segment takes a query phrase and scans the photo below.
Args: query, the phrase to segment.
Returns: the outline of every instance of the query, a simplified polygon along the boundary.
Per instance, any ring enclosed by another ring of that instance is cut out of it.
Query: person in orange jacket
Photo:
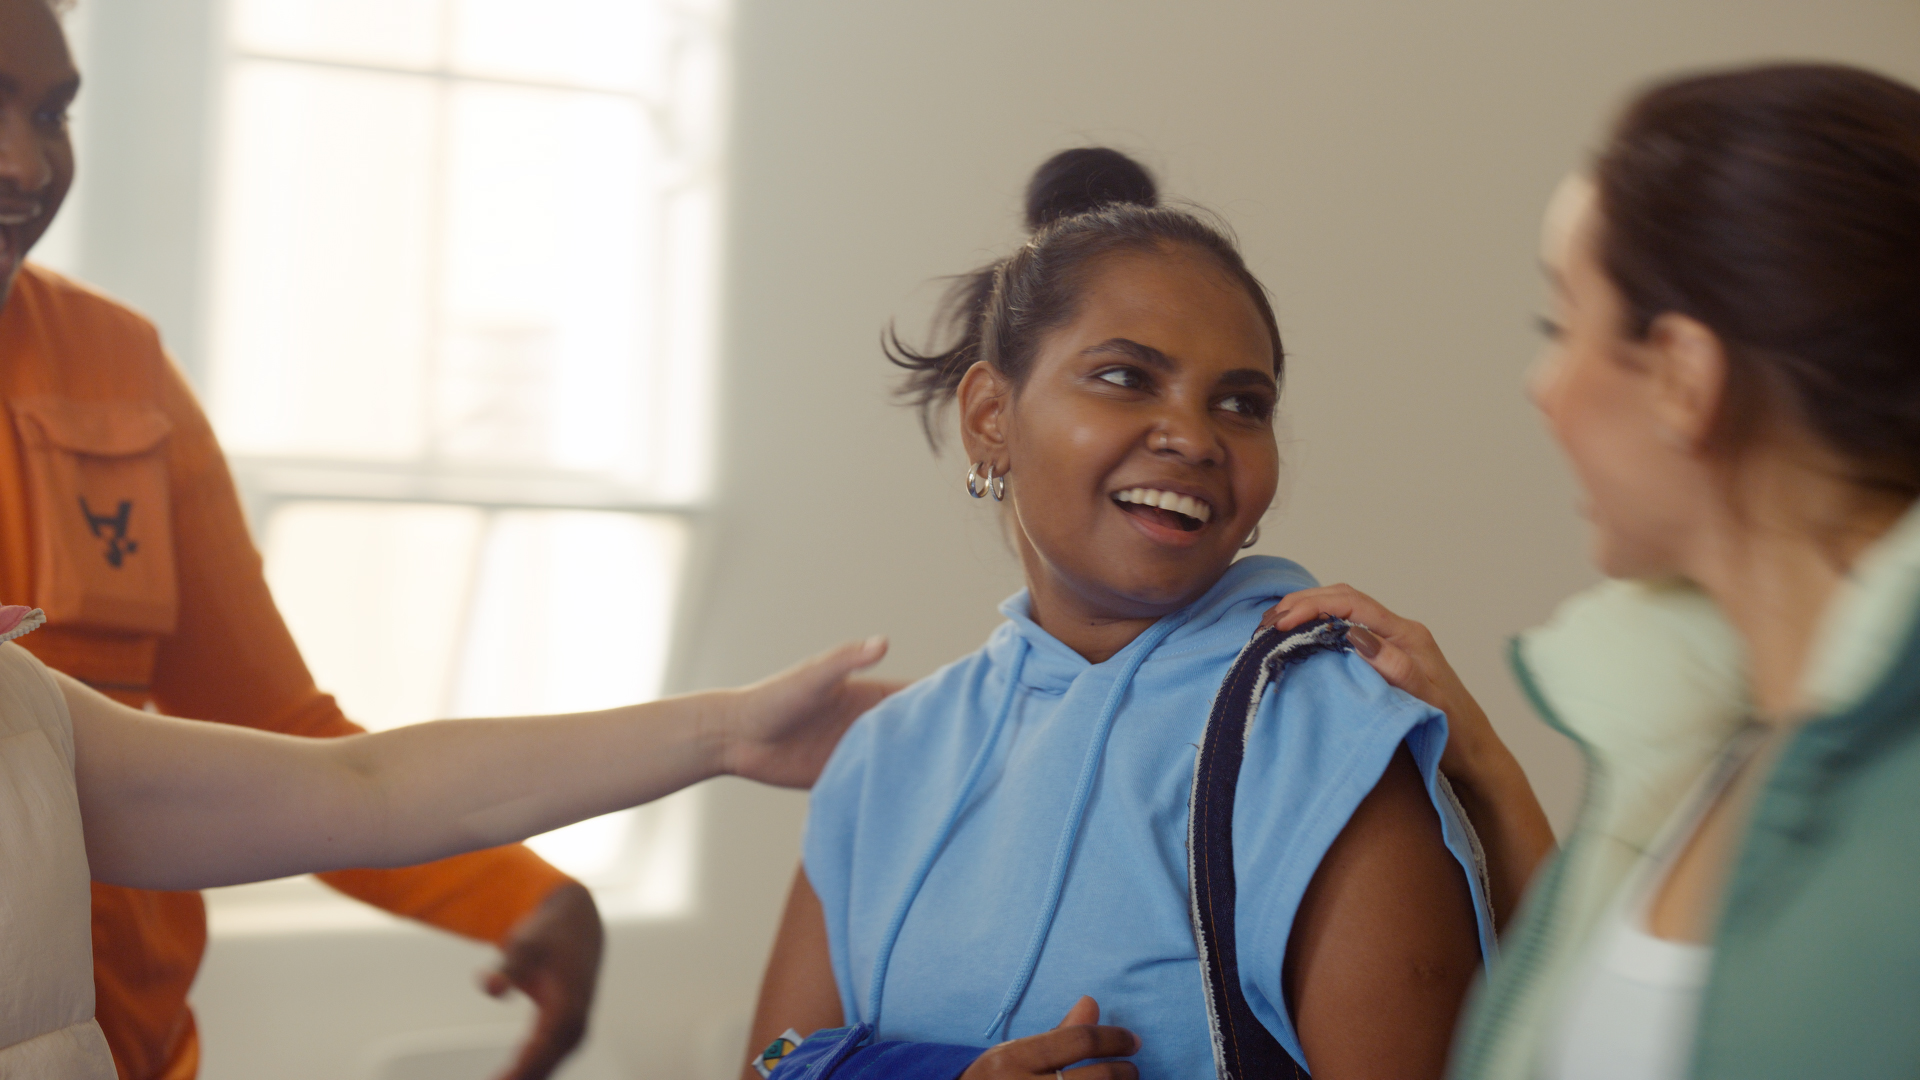
[[[0,598],[44,609],[50,624],[23,643],[44,662],[127,704],[206,721],[243,724],[301,736],[335,737],[360,731],[314,683],[271,597],[226,464],[203,412],[148,320],[86,287],[23,261],[53,219],[75,175],[65,113],[80,84],[61,26],[48,0],[0,0]],[[508,1078],[545,1078],[582,1039],[602,949],[602,924],[588,892],[520,845],[509,845],[407,869],[338,871],[320,875],[328,885],[375,906],[502,949],[501,965],[484,983],[495,996],[517,987],[536,1003],[539,1017]],[[92,897],[97,1013],[123,1080],[187,1080],[197,1074],[200,1047],[187,997],[206,944],[205,908],[198,892],[147,891],[94,883]]]

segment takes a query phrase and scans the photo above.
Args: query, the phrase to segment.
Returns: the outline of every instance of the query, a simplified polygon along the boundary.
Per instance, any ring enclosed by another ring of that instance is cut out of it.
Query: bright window
[[[320,683],[367,727],[384,728],[435,718],[591,709],[657,696],[665,678],[678,590],[707,489],[724,26],[715,0],[236,0],[230,4],[215,224],[208,387],[211,410],[255,516],[274,594]],[[533,845],[564,869],[659,914],[687,904],[694,818],[683,799],[537,837]]]

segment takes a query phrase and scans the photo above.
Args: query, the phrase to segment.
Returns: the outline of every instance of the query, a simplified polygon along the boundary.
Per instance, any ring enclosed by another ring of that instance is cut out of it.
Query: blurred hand
[[[1138,1080],[1138,1068],[1130,1061],[1102,1061],[1076,1068],[1067,1067],[1088,1059],[1130,1056],[1138,1052],[1140,1040],[1126,1028],[1098,1025],[1100,1010],[1094,998],[1083,996],[1070,1010],[1059,1026],[1048,1032],[1002,1043],[989,1049],[962,1074],[960,1080],[1021,1080],[1034,1077],[1067,1078],[1074,1080]]]
[[[858,717],[904,684],[898,682],[854,679],[850,676],[879,662],[887,652],[887,640],[878,636],[828,651],[748,687],[728,692],[730,699],[722,717],[723,771],[776,786],[803,788],[812,786],[844,731]]]
[[[591,894],[581,885],[570,882],[555,889],[543,903],[514,927],[502,949],[501,967],[483,976],[483,990],[497,998],[517,988],[533,1002],[538,1011],[534,1027],[512,1065],[497,1080],[546,1080],[583,1039],[596,986],[604,939],[602,925]]]
[[[1400,617],[1369,596],[1344,583],[1298,591],[1282,599],[1262,617],[1262,625],[1285,631],[1326,615],[1358,624],[1348,631],[1348,639],[1358,653],[1391,685],[1435,707],[1448,717],[1449,737],[1440,768],[1448,777],[1473,778],[1490,748],[1500,743],[1487,716],[1453,670],[1425,625]]]

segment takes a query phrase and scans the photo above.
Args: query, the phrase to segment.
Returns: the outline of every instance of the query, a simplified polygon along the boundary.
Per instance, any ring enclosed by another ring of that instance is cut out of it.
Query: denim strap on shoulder
[[[1307,1080],[1307,1073],[1254,1014],[1240,986],[1235,935],[1236,887],[1232,834],[1235,797],[1248,734],[1268,686],[1278,682],[1288,666],[1318,652],[1347,650],[1345,621],[1324,618],[1284,634],[1269,628],[1258,633],[1239,655],[1215,697],[1195,769],[1189,816],[1189,892],[1195,941],[1202,968],[1217,1080]]]

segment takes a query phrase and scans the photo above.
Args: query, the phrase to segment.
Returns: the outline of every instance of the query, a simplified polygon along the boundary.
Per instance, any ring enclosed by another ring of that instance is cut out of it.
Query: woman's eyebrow
[[[43,94],[41,105],[63,97],[70,101],[77,96],[81,83],[80,77],[77,73],[55,85]],[[16,76],[4,71],[0,71],[0,95],[14,95],[24,92],[25,86]]]
[[[1126,356],[1160,370],[1172,370],[1177,366],[1171,357],[1158,349],[1121,337],[1115,337],[1084,349],[1081,355],[1117,354]]]
[[[52,88],[43,98],[43,103],[50,103],[71,104],[78,95],[81,85],[81,78],[77,74]]]
[[[1223,374],[1216,385],[1226,388],[1254,386],[1269,390],[1277,390],[1277,382],[1270,373],[1255,369],[1242,369],[1230,370]]]

